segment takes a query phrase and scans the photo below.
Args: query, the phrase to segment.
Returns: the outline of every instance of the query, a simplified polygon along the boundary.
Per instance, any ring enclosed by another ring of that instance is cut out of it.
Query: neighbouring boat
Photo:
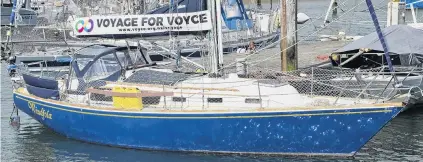
[[[382,34],[387,39],[386,43],[389,47],[388,51],[394,71],[391,72],[386,61],[386,57],[384,54],[384,49],[378,41],[378,36],[376,32],[367,35],[362,38],[347,45],[333,52],[333,54],[329,57],[333,68],[340,70],[349,71],[348,75],[331,78],[334,81],[339,81],[343,84],[348,81],[348,87],[351,88],[363,86],[369,83],[373,83],[371,88],[379,88],[384,87],[388,84],[390,85],[388,89],[395,86],[401,92],[393,92],[389,90],[384,92],[396,95],[399,93],[417,96],[420,96],[423,88],[423,71],[422,67],[423,45],[418,41],[423,35],[423,31],[406,25],[392,25],[382,30]],[[373,93],[381,93],[380,91],[376,91]]]
[[[7,69],[9,73],[9,76],[13,77],[16,73],[16,69],[20,66],[32,74],[41,75],[41,76],[45,75],[52,76],[59,76],[69,71],[69,66],[71,62],[72,57],[71,57],[74,49],[65,48],[67,49],[48,49],[48,51],[36,51],[29,54],[27,53],[16,54],[11,57],[7,60],[9,65],[8,65]]]

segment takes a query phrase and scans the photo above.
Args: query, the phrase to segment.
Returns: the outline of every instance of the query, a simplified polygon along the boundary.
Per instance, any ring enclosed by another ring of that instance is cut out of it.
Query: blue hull
[[[331,110],[320,110],[281,112],[221,113],[186,113],[182,114],[172,113],[119,112],[115,111],[96,110],[67,106],[22,95],[14,92],[14,102],[17,107],[47,127],[70,138],[88,142],[114,146],[141,149],[148,149],[172,151],[185,151],[231,153],[306,155],[352,156],[377,133],[386,124],[400,112],[402,107],[367,108],[359,109]]]

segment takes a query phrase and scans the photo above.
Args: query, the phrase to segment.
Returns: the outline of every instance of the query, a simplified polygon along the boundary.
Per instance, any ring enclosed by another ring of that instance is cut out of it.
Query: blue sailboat
[[[362,98],[362,92],[356,97],[351,98],[338,94],[331,96],[309,95],[300,94],[292,84],[295,80],[305,80],[297,75],[279,79],[257,79],[231,73],[223,77],[219,75],[219,57],[215,62],[216,69],[212,69],[210,73],[182,73],[158,68],[144,55],[147,49],[139,45],[116,46],[99,44],[88,46],[76,52],[73,58],[68,78],[56,79],[41,78],[23,73],[24,86],[15,89],[13,95],[15,106],[50,129],[69,138],[87,142],[126,148],[173,151],[259,154],[352,156],[356,153],[393,118],[400,113],[404,103],[390,101],[378,102],[379,97]],[[222,47],[217,38],[218,57],[222,55]],[[334,91],[340,91],[340,87],[330,87]],[[222,33],[217,25],[217,37]],[[325,83],[314,80],[317,85]],[[214,24],[219,20],[212,18]]]

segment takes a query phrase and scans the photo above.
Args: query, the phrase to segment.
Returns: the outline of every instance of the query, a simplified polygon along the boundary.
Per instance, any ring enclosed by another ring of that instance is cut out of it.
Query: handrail
[[[148,91],[144,91],[132,93],[120,92],[115,92],[108,90],[103,90],[91,88],[88,88],[86,91],[89,93],[102,94],[102,95],[118,97],[149,97],[166,96],[172,96],[175,94],[172,92],[164,92]]]
[[[164,87],[167,88],[182,89],[199,90],[208,90],[225,91],[234,91],[236,92],[240,91],[238,89],[230,88],[207,88],[193,87],[189,87],[175,86],[165,85]],[[131,86],[148,87],[154,87],[163,88],[163,86],[164,85],[154,84],[140,84],[132,83],[114,82],[106,81],[106,84],[111,85],[109,84],[122,85]]]

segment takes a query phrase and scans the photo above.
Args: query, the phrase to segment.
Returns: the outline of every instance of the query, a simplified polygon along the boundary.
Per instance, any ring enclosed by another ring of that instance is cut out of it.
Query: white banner
[[[199,11],[201,12],[184,13],[162,14],[140,15],[130,15],[108,16],[97,16],[77,18],[74,24],[74,32],[76,36],[88,35],[98,35],[121,34],[131,34],[154,33],[164,32],[171,31],[198,31],[211,30],[211,21],[210,12],[206,11]]]

